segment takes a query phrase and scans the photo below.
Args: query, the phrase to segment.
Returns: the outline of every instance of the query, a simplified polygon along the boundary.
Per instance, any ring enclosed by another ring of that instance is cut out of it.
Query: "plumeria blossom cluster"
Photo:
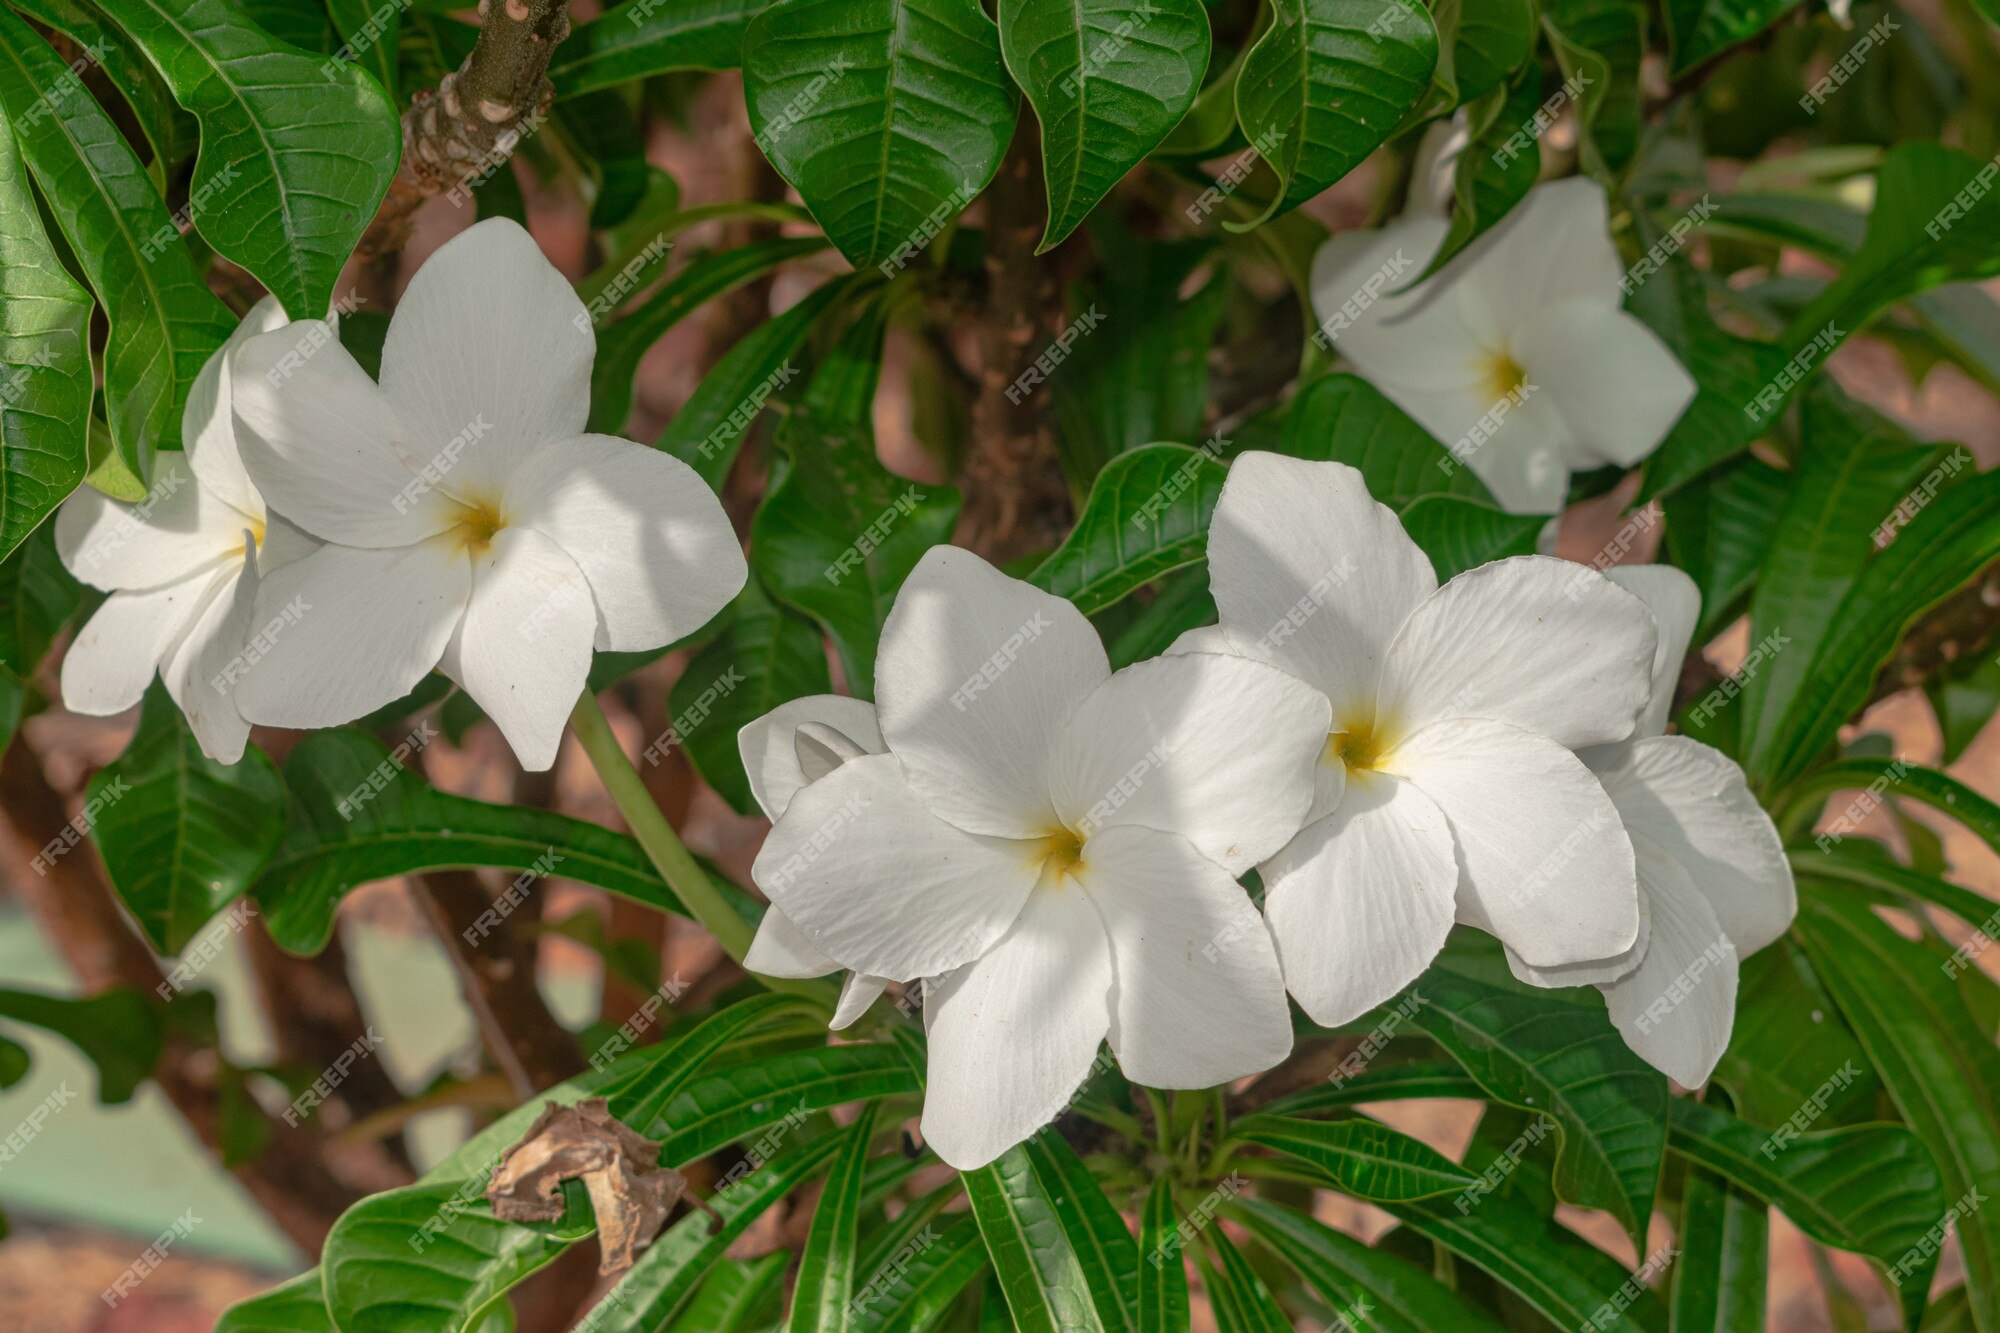
[[[113,594],[81,633],[64,666],[64,702],[75,711],[108,715],[132,706],[158,670],[210,757],[239,759],[251,723],[310,728],[350,722],[401,698],[434,668],[456,681],[494,720],[528,770],[549,768],[596,651],[658,648],[700,628],[742,589],[748,567],[720,501],[690,468],[667,453],[585,431],[595,339],[580,299],[518,224],[493,218],[448,241],[415,275],[389,323],[378,384],[318,319],[287,323],[275,300],[265,299],[203,369],[186,406],[183,455],[161,454],[148,498],[128,506],[86,488],[66,503],[57,528],[59,552],[74,575]]]
[[[1351,467],[1251,452],[1233,462],[1210,529],[1208,559],[1219,624],[1187,633],[1160,657],[1112,673],[1096,634],[1076,609],[953,548],[934,548],[905,585],[883,630],[873,705],[831,695],[794,701],[743,729],[742,755],[773,828],[753,874],[773,904],[748,959],[753,969],[788,977],[851,969],[837,1023],[852,1023],[890,982],[921,983],[929,1062],[923,1130],[941,1157],[965,1169],[989,1162],[1063,1109],[1106,1040],[1128,1077],[1155,1088],[1202,1088],[1270,1068],[1291,1050],[1287,992],[1316,1023],[1339,1026],[1393,997],[1418,977],[1459,922],[1493,933],[1522,979],[1544,986],[1597,984],[1632,1049],[1687,1086],[1704,1082],[1729,1039],[1737,960],[1783,932],[1795,904],[1777,834],[1731,761],[1696,741],[1664,734],[1672,687],[1699,608],[1686,576],[1659,566],[1606,574],[1545,556],[1500,560],[1439,584],[1429,561]],[[1237,879],[1255,867],[1266,889],[1261,913]]]

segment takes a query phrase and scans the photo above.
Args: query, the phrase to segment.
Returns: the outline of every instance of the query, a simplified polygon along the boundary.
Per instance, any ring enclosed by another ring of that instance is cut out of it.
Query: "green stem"
[[[733,960],[741,965],[754,937],[754,927],[734,908],[686,848],[645,787],[643,780],[624,752],[594,696],[586,690],[573,711],[570,723],[606,790],[655,868],[692,917],[709,930]],[[829,990],[823,981],[757,977],[772,989],[806,994],[825,1000]]]

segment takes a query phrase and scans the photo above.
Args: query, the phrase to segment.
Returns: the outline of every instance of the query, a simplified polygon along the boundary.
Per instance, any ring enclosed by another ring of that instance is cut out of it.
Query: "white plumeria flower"
[[[134,504],[121,503],[86,485],[61,506],[55,530],[58,554],[77,580],[112,593],[78,634],[60,671],[64,703],[73,712],[100,716],[120,713],[139,702],[157,669],[206,756],[230,764],[242,758],[249,731],[233,696],[248,663],[259,577],[310,552],[316,544],[269,511],[241,463],[232,420],[229,354],[245,340],[285,323],[277,300],[267,296],[249,312],[230,338],[204,365],[189,390],[183,416],[183,453],[162,452],[156,457],[153,483],[146,498]]]
[[[1155,659],[1112,673],[1094,628],[1070,603],[1003,575],[962,549],[934,547],[904,584],[882,634],[875,690],[887,753],[859,755],[794,793],[755,863],[755,881],[818,950],[851,969],[903,982],[924,978],[929,1060],[923,1132],[944,1160],[965,1170],[987,1163],[1055,1117],[1073,1095],[1106,1037],[1128,1076],[1151,1087],[1202,1088],[1272,1067],[1291,1049],[1291,1028],[1276,956],[1254,906],[1235,878],[1291,839],[1312,798],[1312,772],[1327,729],[1327,701],[1278,670],[1218,656]]]
[[[1645,600],[1661,625],[1650,700],[1632,740],[1580,751],[1614,802],[1635,850],[1641,906],[1647,925],[1631,949],[1600,962],[1553,968],[1534,968],[1510,953],[1509,963],[1519,978],[1543,986],[1595,984],[1604,992],[1612,1021],[1633,1051],[1687,1088],[1699,1087],[1708,1078],[1731,1039],[1740,961],[1783,935],[1797,911],[1793,875],[1776,828],[1751,791],[1739,767],[1724,754],[1690,737],[1665,734],[1676,684],[1699,614],[1699,594],[1691,578],[1671,566],[1646,565],[1608,569],[1607,576]]]
[[[1569,473],[1609,464],[1633,466],[1657,446],[1697,392],[1692,378],[1651,330],[1621,308],[1622,263],[1609,235],[1604,191],[1593,180],[1573,178],[1536,187],[1513,212],[1424,283],[1360,307],[1355,295],[1399,251],[1421,272],[1443,241],[1449,223],[1435,212],[1413,212],[1385,230],[1344,232],[1328,241],[1315,258],[1311,283],[1316,314],[1356,369],[1470,467],[1506,509],[1521,513],[1555,513],[1565,502]]]
[[[1646,703],[1657,635],[1646,605],[1591,568],[1534,555],[1493,562],[1438,585],[1430,562],[1351,467],[1250,451],[1232,463],[1209,530],[1208,560],[1220,625],[1183,635],[1171,652],[1234,654],[1275,664],[1323,693],[1331,704],[1315,802],[1301,833],[1260,865],[1268,920],[1292,995],[1318,1024],[1338,1027],[1401,990],[1430,964],[1456,919],[1490,932],[1540,967],[1602,958],[1631,946],[1639,925],[1633,853],[1608,796],[1571,748],[1625,739]]]
[[[660,647],[697,629],[732,599],[748,575],[743,553],[717,498],[693,470],[668,454],[586,430],[595,339],[584,306],[523,228],[505,219],[488,219],[448,242],[423,265],[396,308],[386,337],[379,387],[337,342],[301,339],[298,325],[249,340],[235,354],[236,407],[248,468],[276,509],[330,544],[265,582],[259,607],[303,597],[314,609],[282,637],[241,684],[238,704],[251,721],[310,728],[345,723],[399,698],[437,666],[486,710],[530,771],[553,764],[565,721],[584,686],[593,648],[628,652]]]
[[[886,752],[873,704],[844,696],[820,695],[791,700],[741,728],[739,748],[754,796],[766,816],[775,823],[783,814],[797,791],[855,757]],[[786,914],[774,905],[768,908],[743,962],[749,971],[784,978],[819,977],[842,969],[839,963],[819,950]],[[887,986],[887,978],[852,971],[846,981],[830,1027],[843,1030],[864,1014]]]

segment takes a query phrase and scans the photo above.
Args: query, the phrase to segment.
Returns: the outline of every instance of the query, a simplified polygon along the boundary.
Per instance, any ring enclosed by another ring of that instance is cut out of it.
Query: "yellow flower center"
[[[1483,387],[1490,401],[1497,402],[1511,398],[1528,380],[1527,370],[1503,348],[1486,354],[1481,358],[1480,368]]]
[[[1063,877],[1075,875],[1082,867],[1083,839],[1069,828],[1057,828],[1045,834],[1035,842],[1032,859],[1040,863],[1042,882],[1047,883],[1059,883]]]
[[[1326,744],[1325,757],[1329,762],[1337,760],[1350,770],[1373,770],[1379,767],[1384,756],[1391,747],[1391,740],[1384,729],[1376,720],[1357,720],[1329,734]]]
[[[451,531],[461,546],[471,554],[480,554],[488,549],[497,533],[508,525],[497,504],[488,501],[467,499],[459,502],[461,511],[458,522]]]

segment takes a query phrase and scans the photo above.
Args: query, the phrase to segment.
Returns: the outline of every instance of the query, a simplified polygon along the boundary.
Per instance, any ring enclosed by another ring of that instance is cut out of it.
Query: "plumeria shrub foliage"
[[[2000,1003],[1989,954],[2000,919],[1966,871],[2000,843],[2000,806],[1954,771],[2000,698],[2000,491],[1991,432],[2000,367],[2000,9],[1982,0],[635,0],[8,0],[0,6],[0,713],[10,885],[78,976],[71,995],[0,988],[0,1018],[68,1035],[116,1103],[150,1080],[314,1267],[222,1315],[224,1330],[1578,1329],[2000,1328]],[[477,1048],[418,1077],[388,1053],[446,1018],[369,998],[364,953],[399,928],[450,963]],[[560,1022],[541,989],[584,977],[593,1020]],[[40,1076],[0,1035],[0,1086]],[[257,1020],[270,1040],[254,1058],[222,1035]],[[255,984],[216,985],[227,952]]]

